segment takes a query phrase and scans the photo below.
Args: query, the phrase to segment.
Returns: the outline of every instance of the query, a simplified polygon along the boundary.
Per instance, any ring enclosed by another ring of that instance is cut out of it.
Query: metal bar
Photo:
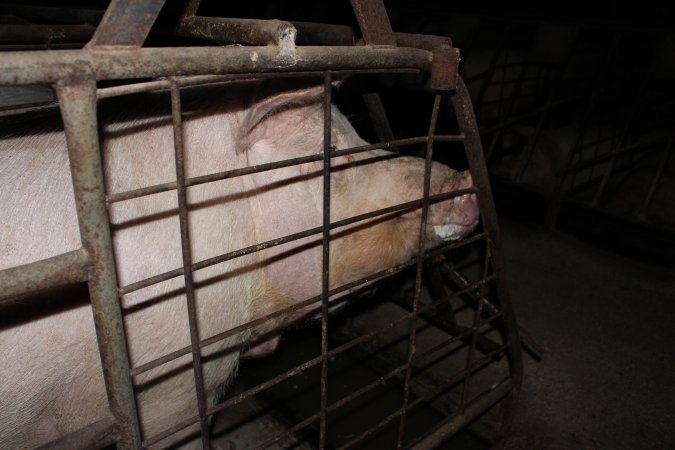
[[[475,363],[475,367],[468,367],[451,377],[434,390],[427,394],[419,397],[407,405],[407,410],[411,410],[419,405],[423,402],[428,400],[438,395],[450,387],[464,376],[467,371],[475,371],[479,370],[491,362],[498,352],[503,352],[506,346],[502,346],[500,350],[483,358]],[[348,448],[368,437],[388,424],[405,411],[401,408],[391,414],[374,426],[352,439],[342,446],[337,450],[343,450]],[[454,431],[453,433],[465,426],[468,422],[462,422]],[[495,403],[504,397],[491,396]],[[479,414],[485,410],[477,411]],[[508,389],[513,389],[510,385]]]
[[[467,159],[473,179],[478,189],[477,195],[484,229],[489,236],[487,243],[491,248],[493,272],[497,274],[496,283],[500,305],[504,318],[504,332],[509,343],[508,350],[508,356],[513,388],[506,400],[502,409],[502,429],[506,429],[512,419],[514,406],[522,383],[523,371],[523,363],[517,324],[513,310],[505,274],[505,264],[501,251],[501,242],[499,236],[499,228],[495,207],[479,134],[468,91],[460,76],[457,91],[451,97],[460,130],[466,137],[465,146]]]
[[[92,38],[85,48],[90,48],[98,46],[128,46],[141,47],[164,4],[165,0],[112,0],[98,26]]]
[[[96,85],[94,79],[81,79],[77,83],[56,85],[55,89],[59,100],[68,149],[79,227],[83,246],[91,256],[92,266],[90,274],[89,291],[109,405],[112,413],[117,421],[120,438],[117,448],[124,449],[138,448],[141,442],[137,412],[130,374],[125,335],[117,292],[117,279],[104,192],[103,171],[101,163],[96,118]]]
[[[211,84],[226,83],[237,81],[249,81],[262,80],[272,78],[280,78],[301,77],[305,78],[314,77],[322,77],[323,71],[286,72],[282,72],[265,73],[265,72],[250,74],[245,73],[224,75],[201,75],[177,77],[172,77],[176,84],[181,87]],[[98,99],[131,94],[167,90],[170,88],[170,83],[166,80],[156,80],[158,81],[143,82],[98,89]],[[418,74],[420,70],[414,69],[388,69],[383,69],[336,70],[332,72],[345,77],[352,75],[367,73],[369,74],[382,73],[395,73],[399,74],[408,73]]]
[[[638,214],[638,218],[641,220],[647,220],[647,212],[665,170],[671,153],[674,141],[672,137],[667,144],[663,155],[649,189],[648,193],[642,206]]]
[[[479,398],[466,405],[465,409],[440,426],[434,431],[409,448],[416,450],[432,450],[438,448],[443,442],[463,428],[463,427],[472,422],[481,414],[514,390],[514,382],[510,379],[505,379],[498,385],[487,392]]]
[[[416,348],[416,325],[421,292],[423,265],[423,259],[418,257],[416,270],[415,289],[412,310],[412,316],[410,324],[408,354],[403,397],[403,412],[400,419],[397,446],[400,450],[403,444],[403,442],[406,420],[406,411],[409,400],[412,360],[414,356]],[[424,255],[424,250],[429,204],[429,199],[431,179],[431,171],[433,148],[433,136],[435,132],[441,101],[441,94],[435,94],[434,103],[428,133],[429,137],[426,152],[423,192],[423,203],[422,207],[418,243],[418,255]]]
[[[330,212],[331,186],[331,156],[332,110],[331,89],[332,77],[330,72],[326,72],[324,79],[323,104],[323,203],[322,212],[323,216],[322,255],[322,292],[321,299],[322,303],[321,318],[321,365],[320,394],[320,424],[319,449],[323,450],[326,445],[327,396],[328,358],[328,322],[330,279],[330,234],[331,216]]]
[[[4,55],[0,62],[0,85],[55,83],[59,80],[90,74],[98,80],[140,78],[208,74],[275,72],[290,72],[341,69],[418,69],[429,72],[431,65],[431,52],[410,48],[372,47],[331,47],[319,46],[297,47],[291,56],[280,55],[277,47],[221,47],[136,48],[132,47],[76,50],[23,52],[14,52]]]
[[[395,137],[389,121],[380,96],[379,93],[372,92],[368,93],[364,93],[362,97],[365,105],[374,127],[379,141],[383,142],[394,141]],[[398,148],[396,147],[391,148],[394,152],[398,152]]]
[[[190,16],[183,18],[173,30],[174,34],[184,37],[192,37],[210,40],[223,45],[241,44],[248,45],[261,45],[294,46],[297,31],[290,22],[277,20],[267,20],[209,17]]]
[[[18,296],[34,293],[42,290],[70,285],[76,283],[88,281],[91,267],[91,259],[88,253],[84,248],[80,249],[35,262],[7,269],[0,271],[0,303],[11,301]]]
[[[195,293],[193,275],[188,216],[187,197],[185,181],[185,151],[183,143],[183,128],[179,87],[172,83],[171,92],[171,103],[177,188],[177,195],[181,246],[186,299],[187,303],[188,319],[195,386],[197,397],[202,443],[205,450],[210,450],[209,423],[206,414],[207,406],[199,341],[198,321],[195,300]]]
[[[193,270],[198,270],[245,255],[313,235],[320,233],[323,227],[319,226],[311,229],[244,248],[198,262],[193,264]],[[412,201],[355,216],[332,223],[330,228],[335,229],[374,217],[397,213],[402,214],[407,210],[418,209],[423,203],[423,199]],[[124,295],[151,285],[182,275],[184,268],[178,268],[119,288],[120,295]],[[430,203],[435,203],[469,193],[478,192],[473,188],[469,188],[435,195],[429,198]]]
[[[320,300],[320,295],[311,298],[244,324],[213,336],[200,342],[200,347],[202,348],[248,329],[255,327],[275,318],[295,312]],[[383,280],[397,274],[406,268],[415,264],[415,260],[384,270],[331,290],[330,295],[335,295],[364,284]],[[135,376],[190,353],[190,347],[188,346],[132,369],[131,374]],[[427,253],[428,258],[459,248],[474,242],[473,238],[443,246],[434,251],[434,255]],[[455,292],[444,298],[420,308],[422,312],[429,310],[442,302],[446,302],[453,296],[462,294],[468,289],[476,289],[480,284],[467,285],[466,289]],[[336,304],[346,300],[346,297],[332,301]],[[493,276],[479,282],[490,282]],[[485,238],[484,234],[476,236],[481,239]]]
[[[209,408],[207,415],[211,416],[258,394],[281,382],[289,379],[308,369],[321,363],[323,357],[319,356],[291,369],[280,375],[228,399],[224,402]],[[346,351],[403,322],[412,316],[408,314],[371,332],[344,344],[328,352],[329,358]],[[199,421],[199,416],[193,416],[144,441],[142,446],[147,447],[156,443],[176,432]],[[415,360],[424,358],[459,338],[452,337],[444,342],[422,353],[415,356]],[[302,422],[302,426],[295,425],[291,430],[299,429],[319,418],[320,412]],[[476,289],[486,281],[482,280],[466,288],[451,295],[459,295],[472,289]],[[337,406],[332,405],[327,408],[328,413],[345,403],[338,402]],[[317,296],[298,306],[305,306],[309,301],[314,302],[320,300],[321,296]],[[403,370],[407,366],[403,365],[393,371],[394,375]],[[500,315],[495,315],[484,322],[488,323],[500,317]],[[188,346],[183,354],[189,354]],[[228,330],[229,336],[233,330]],[[504,350],[500,347],[499,351]],[[269,314],[268,318],[273,316]],[[263,447],[269,444],[265,443]]]
[[[70,433],[37,448],[37,450],[89,450],[95,448],[105,448],[114,445],[118,440],[118,433],[115,420],[112,416],[108,416],[72,433]]]
[[[472,331],[472,336],[467,357],[466,367],[471,367],[473,361],[479,334],[480,321],[483,311],[484,302],[479,301],[477,307],[474,312]],[[464,409],[466,405],[471,375],[469,371],[464,378],[462,393],[460,403],[460,410]],[[482,279],[485,279],[488,275],[490,260],[490,247],[486,246]],[[481,284],[479,291],[479,298],[485,298],[485,284]]]
[[[190,187],[209,182],[217,181],[296,165],[323,160],[323,154],[301,157],[232,170],[186,179],[186,186]],[[331,153],[331,158],[335,158],[377,149],[391,150],[400,146],[404,146],[427,142],[428,136],[408,138],[344,149],[336,150]],[[112,203],[164,192],[177,188],[175,181],[109,195],[106,202]],[[443,135],[434,137],[434,141],[445,142],[455,142],[464,140],[464,135]]]
[[[392,28],[382,0],[351,0],[352,8],[355,14],[365,42],[368,45],[378,45],[395,46],[396,44]]]

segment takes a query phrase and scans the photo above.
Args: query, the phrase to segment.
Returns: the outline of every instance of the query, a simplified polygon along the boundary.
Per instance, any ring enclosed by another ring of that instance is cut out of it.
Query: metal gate
[[[350,28],[306,23],[228,19],[196,16],[199,1],[189,2],[174,34],[204,38],[223,44],[235,43],[248,45],[157,48],[141,47],[162,7],[164,1],[113,0],[84,50],[6,52],[0,60],[0,85],[51,84],[56,91],[67,141],[82,247],[76,251],[0,272],[1,302],[49,288],[84,282],[88,285],[111,416],[52,443],[63,448],[89,448],[115,444],[120,448],[148,448],[190,425],[200,423],[203,447],[210,448],[209,421],[214,415],[312,367],[320,367],[320,406],[318,410],[280,435],[259,444],[259,449],[268,447],[307,427],[316,428],[319,448],[326,448],[326,429],[331,427],[331,414],[381,384],[397,379],[402,385],[402,403],[340,447],[349,448],[395,423],[397,447],[433,448],[497,404],[501,406],[499,417],[507,425],[521,381],[520,342],[504,279],[497,222],[479,136],[467,90],[457,74],[458,52],[447,38],[393,33],[381,1],[351,1],[366,45],[352,45],[356,40]],[[308,162],[299,158],[185,179],[182,142],[181,88],[247,79],[289,78],[299,76],[323,79],[324,125],[323,153],[310,159],[324,163],[323,226],[193,263],[190,254],[186,188]],[[195,309],[193,271],[309,236],[321,236],[323,249],[322,294],[201,341]],[[465,239],[428,250],[421,231],[416,258],[358,281],[330,289],[329,255],[331,229],[414,208],[421,209],[420,230],[424,230],[430,205],[470,192],[478,196],[483,228]],[[170,91],[175,145],[176,181],[115,194],[105,193],[96,115],[98,99],[161,90]],[[321,354],[272,379],[212,406],[208,405],[202,378],[202,351],[211,344],[309,306],[320,309],[322,325]],[[331,88],[333,78],[380,73],[411,73],[428,76],[434,99],[428,135],[395,140],[377,94],[364,98],[383,143],[332,151],[330,118]],[[425,146],[425,195],[420,200],[335,222],[330,221],[330,187],[331,159],[377,148],[399,148],[415,144]],[[176,191],[183,257],[183,266],[125,286],[118,286],[108,209],[117,202],[169,191]],[[120,297],[176,276],[184,278],[191,343],[186,347],[137,367],[130,367]],[[415,286],[402,303],[409,310],[404,316],[332,349],[328,343],[329,297],[389,277],[414,266]],[[185,355],[191,355],[198,403],[196,414],[153,436],[141,436],[134,390],[134,377]],[[407,353],[401,365],[337,401],[329,402],[327,378],[330,358],[409,323]],[[476,187],[437,195],[428,194],[433,147],[450,142],[462,146]],[[450,392],[453,399],[446,407],[444,419],[414,436],[405,433],[407,422],[421,404],[429,404]],[[426,358],[458,358],[462,368],[437,380],[432,387],[421,391],[415,378]],[[451,264],[452,253],[471,247],[481,250],[480,269],[474,276]],[[422,322],[443,329],[449,337],[424,350],[416,337]],[[441,135],[435,132],[443,102],[449,102],[458,133]],[[326,46],[295,46],[295,32],[302,34],[305,40]],[[457,319],[463,310],[471,313],[466,326]],[[117,80],[116,85],[96,86],[102,80]],[[455,351],[465,349],[460,358]]]

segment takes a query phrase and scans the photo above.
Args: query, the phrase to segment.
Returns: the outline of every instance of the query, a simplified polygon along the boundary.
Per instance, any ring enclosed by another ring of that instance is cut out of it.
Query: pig
[[[49,314],[26,298],[4,306],[0,334],[0,448],[33,448],[105,417],[107,404],[91,311],[83,288],[43,294],[50,299]],[[322,87],[305,83],[300,85],[235,83],[213,90],[194,88],[183,91],[184,143],[188,178],[323,152]],[[188,187],[191,259],[196,262],[254,244],[322,225],[322,161],[306,164]],[[80,242],[64,134],[55,128],[22,135],[16,130],[0,142],[0,270],[78,249]],[[322,252],[320,234],[234,259],[194,272],[199,338],[204,339],[321,293]],[[108,195],[175,180],[171,120],[168,111],[152,105],[144,115],[108,114],[118,100],[100,106],[99,121],[106,190]],[[111,204],[109,211],[119,287],[124,286],[182,266],[176,194],[175,190]],[[332,159],[331,222],[422,197],[424,161],[375,150]],[[408,260],[417,252],[421,212],[417,210],[387,218],[377,218],[332,231],[330,249],[330,287],[336,287]],[[120,297],[131,368],[190,345],[183,277],[177,277]],[[134,385],[143,440],[198,413],[190,355],[134,377]],[[279,342],[274,329],[311,312],[307,309],[202,348],[204,383],[209,406],[216,402],[224,384],[235,376],[242,348],[249,357],[270,353]],[[472,231],[480,218],[475,194],[471,193],[430,206],[426,239],[427,245],[461,237]],[[470,175],[433,163],[431,194],[473,186]],[[336,107],[332,106],[332,145],[338,149],[366,144]],[[199,429],[196,424],[151,448],[169,448]],[[149,105],[166,103],[167,94],[147,94],[134,102]],[[200,448],[199,440],[185,445]]]

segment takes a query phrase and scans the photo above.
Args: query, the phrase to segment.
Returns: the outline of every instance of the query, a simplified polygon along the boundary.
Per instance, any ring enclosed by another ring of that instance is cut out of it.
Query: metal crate
[[[51,84],[56,92],[67,141],[82,247],[74,251],[0,272],[2,306],[11,306],[13,299],[47,289],[85,282],[88,286],[110,413],[108,417],[49,444],[60,448],[90,448],[116,444],[118,448],[148,448],[190,425],[199,424],[204,448],[210,448],[209,428],[212,417],[292,377],[318,367],[320,380],[318,409],[280,434],[257,444],[261,448],[282,443],[294,433],[310,428],[316,430],[318,448],[324,448],[332,414],[379,386],[395,381],[401,384],[401,403],[390,413],[377,419],[339,447],[347,449],[395,424],[394,447],[433,448],[498,404],[501,431],[508,423],[522,378],[520,340],[505,284],[499,246],[499,232],[477,127],[466,87],[457,75],[458,53],[447,38],[393,33],[381,1],[351,1],[366,45],[352,45],[356,40],[350,28],[315,24],[196,17],[199,2],[190,2],[173,33],[222,43],[241,43],[249,45],[152,48],[141,48],[164,2],[112,1],[97,27],[79,26],[62,32],[94,33],[84,49],[6,52],[0,60],[0,85]],[[186,178],[183,157],[181,91],[191,86],[301,76],[323,81],[324,135],[323,152],[311,160],[323,162],[323,224],[319,227],[236,250],[196,263],[191,257],[186,192],[188,187],[309,162],[299,158]],[[200,341],[193,274],[197,270],[309,236],[321,237],[323,252],[322,294]],[[475,191],[480,205],[483,229],[460,241],[426,251],[423,238],[419,241],[417,258],[344,286],[329,288],[330,231],[338,227],[414,208],[421,209],[420,231],[424,229],[430,204]],[[97,122],[97,102],[103,98],[166,90],[170,93],[175,146],[176,181],[112,194],[105,191]],[[278,317],[314,307],[321,315],[321,354],[215,405],[207,404],[202,369],[204,348]],[[412,73],[429,77],[434,96],[428,135],[394,139],[378,97],[370,94],[365,101],[384,142],[336,151],[331,150],[330,113],[332,81],[338,77],[386,73]],[[425,196],[416,201],[331,223],[330,179],[331,159],[377,148],[401,148],[414,143],[425,147]],[[108,211],[115,203],[162,192],[176,192],[183,266],[122,287],[118,284]],[[176,277],[183,277],[191,345],[136,367],[130,366],[120,298],[138,290]],[[188,354],[191,358],[198,406],[193,415],[152,436],[142,436],[135,397],[136,377]],[[408,269],[415,270],[411,291],[395,299],[406,313],[371,331],[329,346],[329,298],[342,292],[355,291]],[[376,380],[333,401],[328,392],[331,358],[364,345],[393,329],[406,331],[405,356]],[[433,148],[446,143],[454,143],[463,148],[476,188],[431,196],[428,191]],[[437,403],[440,395],[444,400],[443,419],[413,436],[405,431],[420,405]],[[455,252],[473,246],[481,253],[477,273],[451,264]],[[450,358],[457,370],[442,377],[421,374],[430,359]],[[457,133],[440,135],[435,132],[444,101],[449,103]],[[442,330],[447,337],[424,349],[419,336],[421,324]],[[295,30],[311,41],[331,46],[295,46]],[[46,13],[67,15],[73,11],[55,8]],[[462,324],[461,314],[468,314],[468,323]],[[104,86],[96,82],[116,81]]]

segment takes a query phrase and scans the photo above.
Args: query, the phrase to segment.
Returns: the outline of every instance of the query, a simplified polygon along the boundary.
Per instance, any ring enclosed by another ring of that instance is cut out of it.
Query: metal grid
[[[504,415],[508,415],[521,382],[520,343],[503,278],[498,276],[502,269],[498,249],[498,229],[476,125],[466,89],[460,79],[456,86],[448,86],[448,58],[456,54],[450,49],[438,49],[432,53],[421,49],[364,47],[334,48],[296,47],[297,60],[291,64],[276,48],[260,47],[234,48],[135,49],[95,48],[110,42],[100,27],[88,52],[66,51],[58,53],[13,53],[0,60],[1,84],[55,83],[67,139],[82,244],[82,249],[43,261],[0,272],[3,302],[17,295],[80,281],[88,282],[112,420],[106,419],[60,441],[61,445],[104,445],[116,441],[119,448],[146,448],[192,424],[200,423],[204,448],[209,448],[209,417],[313,366],[321,366],[321,402],[319,411],[285,432],[285,436],[319,421],[319,448],[324,448],[328,414],[390,378],[404,377],[403,403],[398,410],[343,446],[348,448],[393,421],[399,421],[398,446],[407,445],[430,449],[504,398]],[[324,141],[322,154],[190,178],[185,177],[182,137],[181,86],[240,79],[291,77],[295,76],[323,78]],[[202,184],[309,162],[323,160],[323,225],[194,263],[190,254],[186,188]],[[319,233],[322,237],[323,270],[322,294],[206,339],[199,341],[192,274],[199,269]],[[112,195],[105,195],[96,121],[96,99],[159,89],[170,90],[177,181]],[[331,147],[331,79],[336,75],[390,72],[428,71],[437,89],[428,135],[333,151]],[[213,407],[207,406],[201,366],[201,353],[203,348],[271,320],[320,303],[322,328],[321,356]],[[423,142],[426,146],[424,198],[331,223],[330,185],[331,159],[379,148],[393,148]],[[107,210],[112,203],[170,190],[177,192],[183,267],[125,286],[118,286]],[[329,251],[331,230],[376,217],[399,213],[420,207],[421,212],[418,258],[340,287],[329,289]],[[191,345],[137,367],[130,368],[119,301],[121,296],[165,280],[184,276]],[[328,340],[329,297],[393,275],[410,266],[416,266],[412,311],[401,319],[329,351]],[[141,436],[133,391],[133,377],[188,354],[192,357],[199,414],[153,436]],[[370,340],[382,331],[403,323],[410,320],[407,362],[376,381],[329,405],[327,398],[328,358]],[[432,258],[481,240],[487,248],[480,279],[451,294],[426,305],[420,305],[424,263]],[[423,245],[429,205],[467,193],[477,193],[485,231],[466,240],[426,252]],[[459,295],[475,292],[478,299],[471,326],[426,352],[415,354],[418,317]],[[430,173],[434,142],[462,142],[477,187],[430,196]],[[453,342],[469,339],[469,350],[464,369],[450,376],[434,392],[411,398],[411,380],[416,362]],[[403,438],[409,411],[460,381],[463,386],[460,403],[446,422],[408,443]],[[476,395],[469,395],[472,374],[503,353],[508,355],[509,370],[505,378]],[[460,131],[457,135],[435,135],[435,130],[442,98],[448,88]],[[477,346],[488,328],[498,329],[506,335],[502,344],[482,358],[477,358]],[[96,80],[169,77],[168,79],[97,90]],[[486,286],[492,284],[499,290],[499,305],[484,302]],[[146,24],[146,32],[125,43],[141,43],[150,26]],[[284,438],[284,433],[259,447],[263,448]],[[358,16],[367,23],[367,12]],[[115,16],[112,6],[106,17]]]

